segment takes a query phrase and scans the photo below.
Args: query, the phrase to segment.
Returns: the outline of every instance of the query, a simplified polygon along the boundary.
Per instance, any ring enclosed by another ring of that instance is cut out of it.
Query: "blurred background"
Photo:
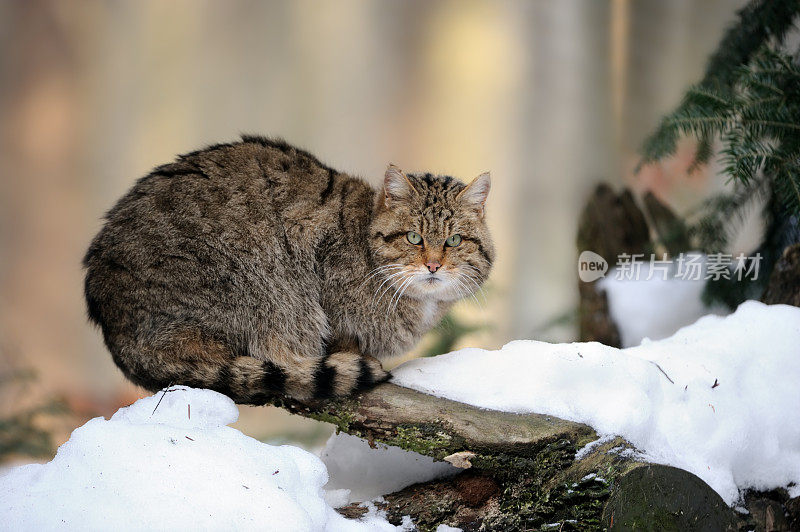
[[[653,191],[680,211],[694,206],[718,184],[712,168],[687,175],[694,147],[686,143],[674,158],[634,174],[638,147],[663,114],[676,105],[687,85],[700,78],[707,58],[743,1],[739,0],[342,1],[21,1],[1,0],[0,5],[0,413],[22,422],[59,412],[47,429],[59,444],[84,418],[109,414],[146,393],[125,381],[85,316],[80,261],[105,212],[136,180],[155,166],[206,144],[235,140],[241,132],[280,136],[311,151],[327,164],[378,183],[389,161],[408,171],[447,173],[468,180],[489,169],[494,179],[487,212],[497,247],[497,264],[480,305],[462,303],[456,312],[460,325],[472,330],[453,345],[495,348],[512,339],[527,338],[568,341],[576,338],[574,311],[577,301],[575,238],[579,212],[591,190],[601,181]],[[289,439],[315,445],[332,429],[272,408],[243,408],[239,427],[251,436],[270,440]]]

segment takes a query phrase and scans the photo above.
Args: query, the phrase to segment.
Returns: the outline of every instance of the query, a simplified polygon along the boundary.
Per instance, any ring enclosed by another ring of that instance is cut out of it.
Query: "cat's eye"
[[[447,238],[445,242],[445,245],[449,247],[455,247],[459,246],[462,240],[462,237],[458,234],[454,234]]]
[[[411,231],[409,231],[406,236],[409,243],[413,244],[414,245],[420,245],[423,239],[418,233]]]

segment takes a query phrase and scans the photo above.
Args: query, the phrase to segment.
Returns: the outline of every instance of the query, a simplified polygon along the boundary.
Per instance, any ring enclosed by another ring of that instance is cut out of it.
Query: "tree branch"
[[[482,409],[429,395],[388,383],[384,383],[362,394],[358,398],[305,404],[289,399],[278,400],[278,405],[296,414],[334,424],[340,430],[366,439],[400,447],[441,460],[454,453],[468,451],[476,454],[476,460],[501,454],[511,456],[530,456],[546,445],[561,440],[567,440],[582,445],[597,438],[595,432],[588,426],[549,416],[534,414],[523,415]]]

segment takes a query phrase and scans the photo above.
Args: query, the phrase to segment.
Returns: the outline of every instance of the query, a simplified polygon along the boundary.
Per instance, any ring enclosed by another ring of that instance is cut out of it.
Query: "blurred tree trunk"
[[[800,307],[800,244],[796,244],[786,248],[773,270],[766,290],[762,298],[762,302],[769,304],[786,304]]]
[[[599,184],[583,210],[579,220],[577,238],[577,253],[591,251],[601,256],[612,269],[621,254],[649,253],[653,249],[645,216],[637,205],[631,192],[626,189],[618,195],[607,184]],[[596,341],[614,347],[621,347],[619,331],[610,316],[606,294],[598,288],[599,281],[585,282],[579,280],[579,341]]]

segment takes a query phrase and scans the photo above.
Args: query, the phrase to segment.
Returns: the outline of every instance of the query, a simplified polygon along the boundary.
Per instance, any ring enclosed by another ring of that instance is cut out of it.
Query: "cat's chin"
[[[432,301],[449,302],[458,300],[464,297],[463,291],[459,291],[456,283],[454,280],[441,276],[421,276],[414,281],[405,294],[411,298],[423,301]]]

